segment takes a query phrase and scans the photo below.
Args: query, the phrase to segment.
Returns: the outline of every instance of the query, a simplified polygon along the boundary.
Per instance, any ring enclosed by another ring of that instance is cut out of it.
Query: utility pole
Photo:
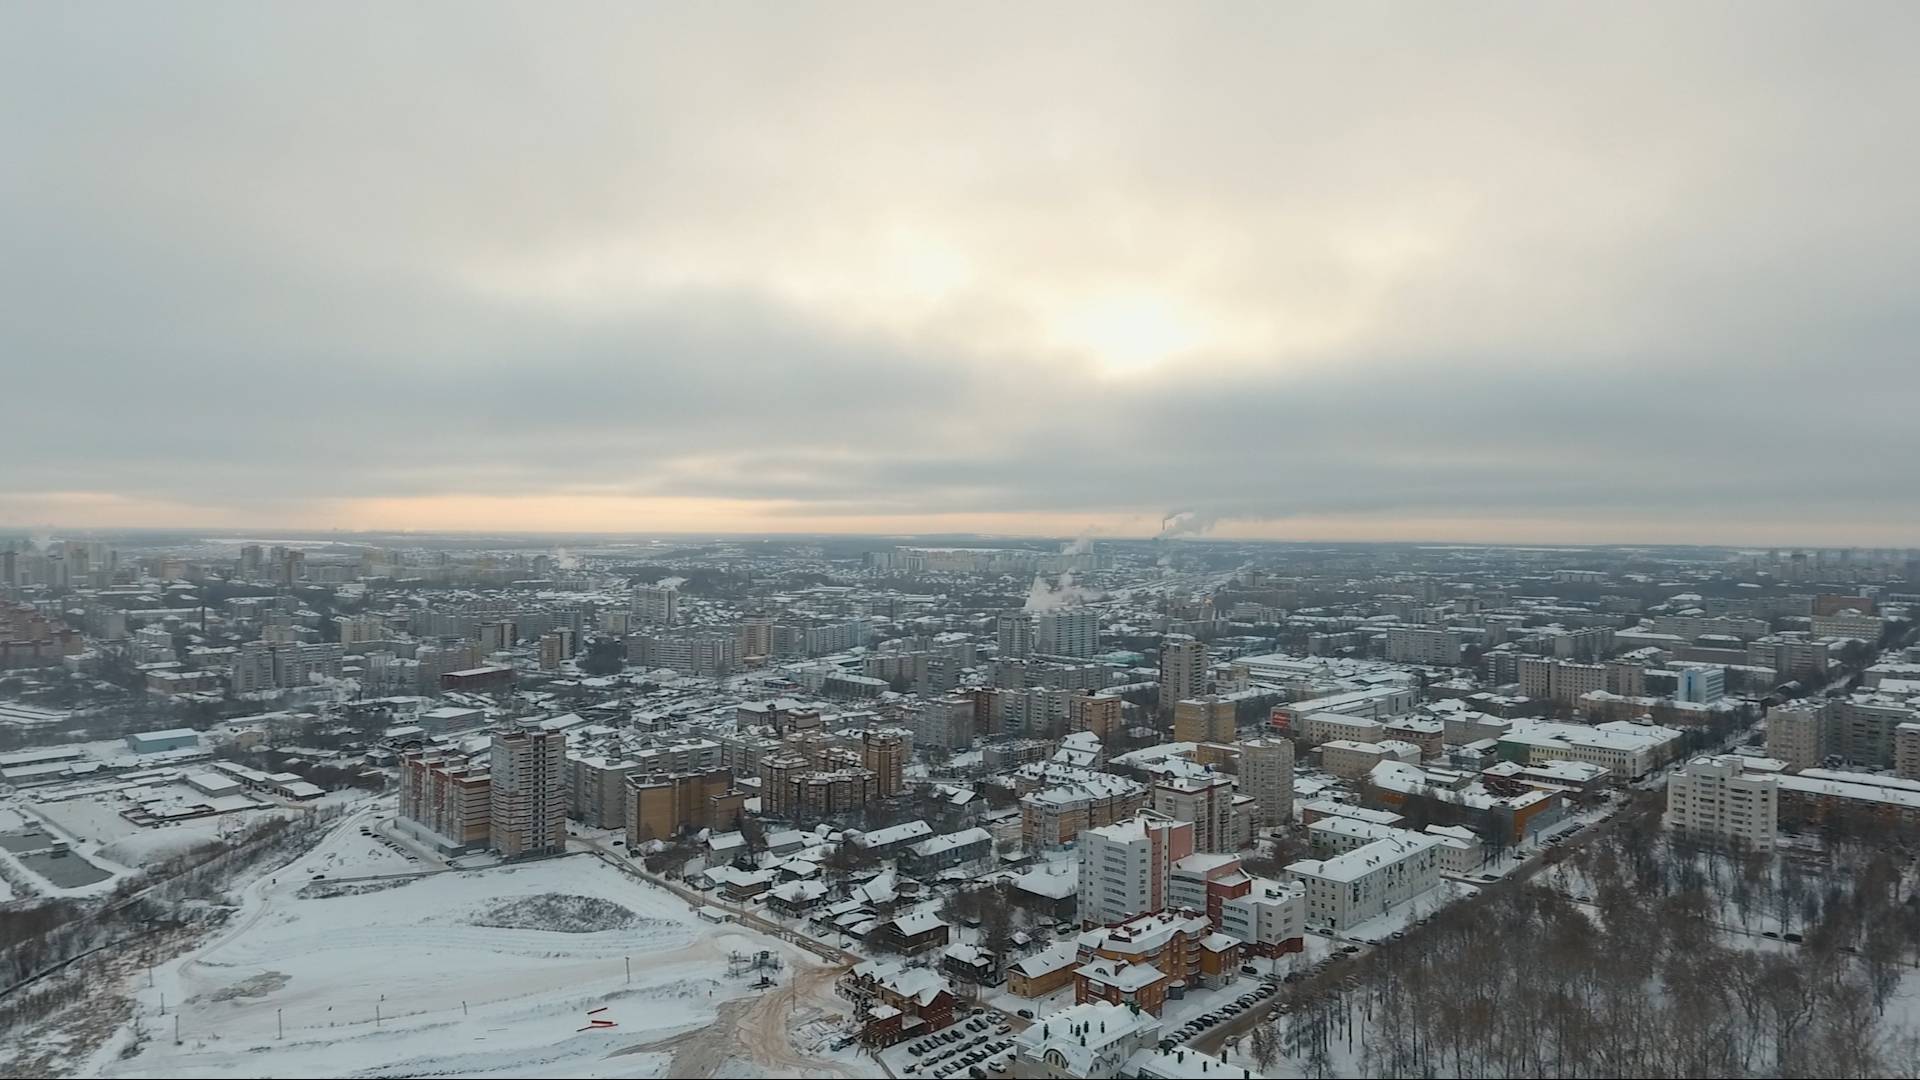
[[[380,1026],[381,1022],[380,1008],[378,1003],[376,1003],[375,1010],[376,1027]]]
[[[629,956],[624,958],[626,963],[626,982],[630,984],[631,982],[631,958]]]
[[[177,1046],[181,1043],[180,1032],[180,1017],[177,1011],[175,1014],[175,1026],[174,1041]]]
[[[276,1007],[276,1024],[277,1030],[276,1039],[283,1039],[284,1035],[283,1018],[283,1009]]]

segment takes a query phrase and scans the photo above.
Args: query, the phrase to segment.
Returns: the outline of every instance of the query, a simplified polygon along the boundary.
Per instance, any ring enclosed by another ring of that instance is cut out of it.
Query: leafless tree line
[[[1286,1060],[1312,1075],[1326,1075],[1340,1061],[1380,1076],[1623,1077],[1734,1076],[1913,1076],[1920,1061],[1913,1033],[1887,1009],[1908,970],[1920,962],[1920,910],[1910,858],[1883,839],[1839,839],[1817,852],[1773,855],[1698,844],[1648,830],[1643,819],[1570,856],[1538,884],[1506,886],[1448,910],[1354,966],[1339,987],[1302,990],[1281,999],[1289,1015],[1248,1044],[1259,1062]],[[1579,901],[1545,883],[1578,882],[1565,890]]]

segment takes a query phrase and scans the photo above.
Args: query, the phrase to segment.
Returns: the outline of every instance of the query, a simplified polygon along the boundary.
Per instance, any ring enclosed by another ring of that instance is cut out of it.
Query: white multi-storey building
[[[1413,833],[1378,839],[1330,859],[1297,861],[1286,868],[1289,875],[1305,886],[1307,926],[1343,930],[1378,915],[1436,885],[1440,879],[1440,843],[1433,837]]]
[[[1772,850],[1777,832],[1778,812],[1778,786],[1776,773],[1746,771],[1739,756],[1698,757],[1668,775],[1667,823],[1672,829],[1697,835],[1725,837],[1739,841],[1754,850]]]
[[[1460,632],[1444,629],[1428,629],[1408,627],[1394,627],[1387,630],[1386,651],[1387,659],[1393,662],[1453,666],[1460,665],[1462,652],[1462,638]]]
[[[1226,899],[1221,906],[1220,930],[1244,942],[1251,953],[1268,956],[1295,950],[1304,937],[1306,906],[1306,888],[1300,881],[1280,882],[1256,878],[1249,893]]]
[[[1193,852],[1193,824],[1168,819],[1146,811],[1130,820],[1087,830],[1080,833],[1079,916],[1086,925],[1108,925],[1165,908],[1173,864]]]
[[[1043,654],[1083,657],[1091,657],[1098,651],[1099,613],[1092,608],[1073,608],[1042,613],[1035,620],[1034,651]]]

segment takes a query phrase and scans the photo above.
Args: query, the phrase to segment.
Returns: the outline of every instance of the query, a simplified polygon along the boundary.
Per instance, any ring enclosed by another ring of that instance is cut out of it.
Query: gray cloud
[[[766,502],[769,520],[991,514],[1155,522],[1173,506],[1230,524],[1345,516],[1391,534],[1396,518],[1687,521],[1689,534],[1734,538],[1795,516],[1905,529],[1920,523],[1914,474],[1920,151],[1912,142],[1920,79],[1903,52],[1919,21],[1910,5],[1741,5],[1563,10],[1212,6],[1142,11],[1060,7],[1025,13],[848,6],[724,10],[178,6],[160,10],[23,9],[0,51],[0,290],[0,382],[19,403],[0,430],[0,522],[56,492],[220,507],[236,518],[324,525],[319,506],[451,494],[712,497]]]

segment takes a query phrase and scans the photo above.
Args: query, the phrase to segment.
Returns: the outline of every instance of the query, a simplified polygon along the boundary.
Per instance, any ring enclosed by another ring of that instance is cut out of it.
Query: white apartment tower
[[[1193,824],[1172,820],[1144,811],[1132,819],[1082,831],[1079,836],[1080,858],[1078,914],[1084,925],[1108,925],[1165,908],[1172,865],[1193,852]]]
[[[1778,790],[1776,774],[1745,771],[1738,756],[1698,757],[1668,776],[1667,824],[1676,831],[1739,840],[1752,850],[1772,850],[1777,832]]]
[[[1098,651],[1099,613],[1091,608],[1071,608],[1043,613],[1036,617],[1034,651],[1042,654],[1081,657],[1091,657]]]

